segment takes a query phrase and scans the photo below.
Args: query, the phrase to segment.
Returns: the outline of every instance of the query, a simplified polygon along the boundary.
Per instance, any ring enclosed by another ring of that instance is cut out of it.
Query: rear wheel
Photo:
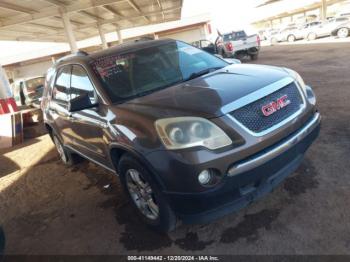
[[[56,147],[56,149],[62,162],[66,165],[69,166],[71,166],[75,164],[79,161],[79,157],[75,155],[74,155],[67,150],[56,134],[52,134],[52,139]]]
[[[313,33],[309,33],[307,37],[307,40],[311,41],[316,40],[317,36],[316,33],[312,32]]]
[[[156,184],[153,180],[150,174],[142,164],[130,155],[128,154],[122,156],[121,160],[119,162],[119,175],[124,189],[130,198],[133,205],[140,217],[146,224],[157,231],[166,232],[172,231],[176,226],[176,216],[162,195]]]
[[[347,28],[340,28],[337,32],[337,36],[340,38],[345,38],[349,36],[349,29]]]
[[[296,41],[296,37],[293,35],[289,35],[287,39],[289,43],[290,42],[295,42]]]

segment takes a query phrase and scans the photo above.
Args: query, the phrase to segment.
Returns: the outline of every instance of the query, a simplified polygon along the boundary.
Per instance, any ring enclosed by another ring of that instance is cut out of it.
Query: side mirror
[[[87,93],[85,93],[75,98],[70,101],[68,109],[69,109],[69,112],[75,112],[95,107],[99,104],[97,103],[91,103],[91,101]]]

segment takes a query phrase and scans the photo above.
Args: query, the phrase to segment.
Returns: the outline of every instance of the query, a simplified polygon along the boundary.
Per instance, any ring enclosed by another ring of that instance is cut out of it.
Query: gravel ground
[[[258,63],[289,67],[298,71],[314,89],[318,97],[319,109],[323,116],[323,124],[320,137],[308,152],[301,167],[271,194],[237,213],[227,216],[208,225],[182,226],[168,235],[160,235],[149,230],[138,220],[122,193],[117,178],[91,163],[84,162],[73,168],[67,168],[61,164],[48,135],[31,140],[11,150],[0,150],[0,232],[2,226],[6,240],[5,254],[191,254],[350,254],[350,160],[350,120],[350,89],[349,58],[346,52],[350,48],[350,44],[336,44],[306,45],[263,47]]]

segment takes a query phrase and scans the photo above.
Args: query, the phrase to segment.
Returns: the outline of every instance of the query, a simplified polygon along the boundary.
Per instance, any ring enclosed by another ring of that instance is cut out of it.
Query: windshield
[[[205,70],[222,68],[228,65],[226,62],[199,49],[179,41],[175,41],[163,44],[121,54],[114,54],[99,58],[92,62],[92,66],[94,71],[101,79],[103,86],[114,104],[137,97],[145,95],[181,82],[189,80],[197,73]]]

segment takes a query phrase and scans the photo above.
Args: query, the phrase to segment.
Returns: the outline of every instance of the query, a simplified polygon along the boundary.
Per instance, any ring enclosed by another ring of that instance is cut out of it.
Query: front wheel
[[[349,36],[349,29],[347,28],[340,28],[337,33],[337,36],[340,38],[345,38]]]
[[[175,229],[176,225],[176,216],[162,195],[157,185],[152,178],[151,175],[141,163],[130,155],[127,154],[122,156],[119,162],[119,173],[121,182],[125,191],[130,198],[133,205],[141,219],[149,226],[153,229],[162,232],[169,232]]]

